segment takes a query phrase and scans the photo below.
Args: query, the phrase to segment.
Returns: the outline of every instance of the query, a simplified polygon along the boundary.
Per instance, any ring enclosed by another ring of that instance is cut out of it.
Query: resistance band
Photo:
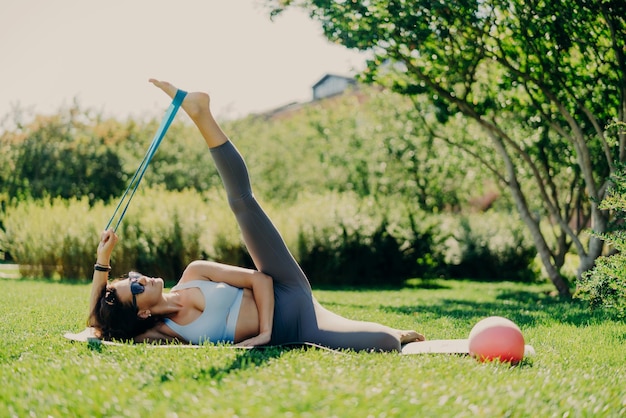
[[[125,215],[130,203],[153,156],[160,144],[176,114],[181,104],[187,93],[182,90],[178,90],[171,104],[167,110],[155,135],[140,165],[131,180],[128,186],[104,230],[108,230],[111,226],[120,208],[127,197],[126,203],[113,229],[116,232]]]

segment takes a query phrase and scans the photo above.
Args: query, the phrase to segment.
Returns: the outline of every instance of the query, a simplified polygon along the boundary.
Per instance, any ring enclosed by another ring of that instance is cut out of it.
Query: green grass
[[[333,310],[350,317],[382,322],[400,328],[417,328],[432,338],[466,338],[474,323],[488,315],[504,315],[519,324],[528,342],[535,347],[537,354],[516,367],[500,364],[482,364],[468,357],[452,355],[404,356],[378,353],[340,354],[320,350],[282,349],[242,351],[225,348],[179,349],[158,350],[144,346],[95,347],[63,340],[62,333],[83,329],[89,289],[88,285],[4,279],[0,296],[0,416],[67,416],[244,417],[313,416],[317,417],[510,416],[626,416],[626,324],[597,314],[590,314],[579,304],[557,301],[547,294],[551,286],[437,281],[430,288],[410,287],[398,290],[327,290],[315,292],[319,300]]]

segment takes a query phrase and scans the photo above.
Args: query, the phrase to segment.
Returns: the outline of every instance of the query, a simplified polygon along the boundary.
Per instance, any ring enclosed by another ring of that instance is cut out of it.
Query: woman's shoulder
[[[209,262],[202,260],[195,260],[188,264],[181,276],[176,286],[187,283],[194,282],[201,282],[212,281],[207,276],[203,274],[203,266]]]

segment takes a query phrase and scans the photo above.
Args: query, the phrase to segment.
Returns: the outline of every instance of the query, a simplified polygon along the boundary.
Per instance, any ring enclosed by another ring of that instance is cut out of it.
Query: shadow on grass
[[[290,351],[297,350],[305,351],[312,350],[320,350],[339,355],[345,355],[344,352],[322,347],[320,346],[295,343],[277,346],[255,347],[250,349],[242,350],[229,364],[222,367],[211,367],[201,371],[201,375],[219,382],[223,378],[231,373],[252,368],[259,367],[271,360],[279,358],[285,353]]]
[[[219,382],[231,373],[247,369],[259,367],[272,359],[281,357],[286,350],[290,350],[290,347],[269,347],[263,348],[242,349],[238,351],[234,359],[229,363],[223,366],[214,366],[207,368],[201,368],[194,373],[194,378],[198,380],[213,380]],[[88,348],[92,351],[99,353],[103,353],[104,344],[98,341],[88,342]],[[171,373],[163,373],[160,377],[161,382],[171,380]],[[132,346],[132,344],[127,345]]]
[[[280,346],[254,347],[249,349],[230,347],[224,349],[229,350],[236,350],[236,355],[232,360],[223,365],[197,369],[194,372],[193,378],[197,380],[209,380],[219,382],[232,373],[260,367],[269,362],[270,360],[279,358],[287,352],[295,350],[323,350],[335,353],[341,355],[342,352],[315,346],[294,343]],[[94,352],[101,353],[105,350],[106,345],[98,341],[88,342],[88,348]],[[171,372],[166,372],[160,375],[161,382],[171,380]],[[130,342],[127,346],[134,346]],[[203,348],[196,348],[200,350]]]
[[[347,285],[339,284],[335,285],[326,283],[322,285],[311,281],[311,285],[314,291],[347,291],[366,292],[389,291],[395,291],[408,288],[409,289],[436,290],[444,290],[452,288],[442,280],[438,279],[409,279],[401,284],[391,284],[391,285],[382,283],[377,285]]]
[[[381,306],[381,309],[406,315],[423,314],[428,314],[432,316],[443,316],[455,318],[473,324],[488,316],[501,316],[509,319],[521,326],[529,326],[556,321],[577,326],[582,326],[609,319],[606,315],[590,312],[581,301],[560,299],[540,292],[532,292],[531,291],[504,291],[498,294],[494,301],[480,302],[457,298],[446,298],[438,300],[431,304],[419,306]]]
[[[241,350],[231,362],[223,366],[213,366],[206,369],[197,370],[197,378],[200,380],[204,379],[213,380],[219,382],[229,374],[243,370],[259,367],[271,360],[281,357],[288,348],[278,347],[272,347],[270,348],[256,348],[245,350]]]
[[[613,316],[601,311],[591,312],[583,301],[565,299],[545,291],[534,291],[522,289],[516,289],[502,288],[497,290],[493,300],[485,301],[475,301],[470,298],[458,297],[438,297],[435,292],[431,301],[422,297],[419,303],[404,306],[380,304],[377,308],[383,311],[412,316],[423,315],[430,318],[443,317],[452,318],[471,325],[488,316],[500,316],[508,318],[521,326],[533,326],[543,323],[557,322],[578,326],[584,326],[609,320],[616,320]],[[407,286],[413,289],[417,288],[421,290],[446,290],[453,287],[435,282],[432,287],[426,282],[422,284],[418,282],[412,286]],[[357,309],[372,309],[371,305],[366,306],[347,302],[333,302],[323,304],[328,307],[337,306],[344,306]],[[355,290],[361,292],[376,292],[381,290],[360,288]]]

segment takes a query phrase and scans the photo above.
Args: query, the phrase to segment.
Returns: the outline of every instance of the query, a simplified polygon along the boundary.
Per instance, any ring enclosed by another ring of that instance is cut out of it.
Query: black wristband
[[[111,267],[110,266],[106,266],[99,264],[95,264],[94,266],[94,270],[97,271],[105,272],[109,272],[111,271]]]

